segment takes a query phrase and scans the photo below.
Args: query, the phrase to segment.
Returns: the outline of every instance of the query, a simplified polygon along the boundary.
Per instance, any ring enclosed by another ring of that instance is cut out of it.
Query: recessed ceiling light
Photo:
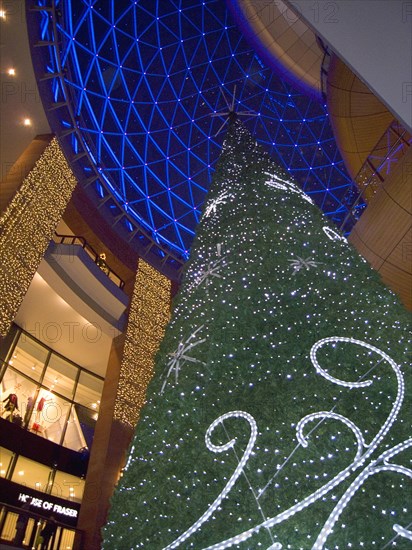
[[[15,76],[16,74],[16,72],[14,68],[10,68],[7,70],[7,74],[10,76]]]
[[[28,127],[32,125],[32,122],[30,118],[25,118],[23,121],[23,125]]]

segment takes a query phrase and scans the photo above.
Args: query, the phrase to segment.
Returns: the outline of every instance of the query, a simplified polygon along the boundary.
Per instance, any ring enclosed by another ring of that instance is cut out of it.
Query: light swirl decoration
[[[207,521],[220,505],[229,493],[237,480],[243,471],[254,447],[257,435],[257,427],[254,418],[246,412],[242,411],[232,411],[218,417],[209,427],[206,433],[205,442],[208,449],[212,452],[217,453],[221,453],[233,448],[236,442],[236,438],[231,439],[229,442],[219,446],[212,443],[211,438],[212,433],[218,425],[223,424],[223,421],[229,418],[243,418],[249,423],[251,430],[250,438],[245,451],[239,463],[222,492],[218,496],[203,515],[186,531],[181,535],[171,544],[167,546],[166,550],[171,550],[177,547],[199,529],[203,523]]]
[[[369,477],[383,471],[390,471],[407,476],[412,480],[412,470],[400,465],[389,464],[389,459],[404,451],[412,446],[412,438],[406,441],[397,445],[393,448],[386,451],[379,457],[371,463],[369,467],[364,469],[361,473],[349,487],[339,501],[325,523],[313,547],[313,550],[322,550],[327,539],[339,517],[345,508],[358,490]],[[394,524],[393,528],[403,537],[408,538],[408,531],[397,526],[397,529]],[[379,464],[383,461],[383,465]]]
[[[347,239],[328,226],[324,226],[322,229],[325,234],[330,240],[335,241],[341,241],[347,243]]]
[[[293,181],[287,180],[277,175],[275,175],[265,171],[264,174],[270,178],[266,183],[268,187],[287,192],[298,194],[301,198],[313,205],[314,203],[310,196],[303,192]]]
[[[394,531],[397,533],[401,536],[409,540],[412,540],[412,531],[405,528],[397,524],[394,524],[393,527]]]
[[[372,380],[364,383],[343,381],[331,376],[320,366],[316,356],[318,349],[328,343],[345,342],[361,346],[375,352],[388,362],[396,374],[398,382],[398,393],[394,404],[388,418],[370,444],[366,444],[361,430],[351,421],[345,417],[336,413],[324,411],[308,415],[299,422],[297,428],[297,439],[304,448],[309,444],[303,435],[303,428],[308,422],[320,418],[339,420],[348,426],[355,435],[357,442],[357,451],[356,456],[352,463],[319,489],[288,509],[252,528],[224,541],[208,547],[207,550],[223,550],[238,544],[248,539],[263,528],[268,529],[285,521],[300,511],[314,503],[341,483],[356,469],[364,465],[367,459],[377,448],[395,421],[400,409],[404,396],[404,383],[402,374],[397,364],[384,352],[371,344],[356,339],[336,336],[322,339],[313,345],[310,354],[311,361],[317,372],[334,384],[346,386],[357,389],[372,384]],[[358,489],[368,477],[381,471],[391,471],[412,477],[412,471],[402,466],[388,464],[388,460],[412,445],[411,439],[385,452],[368,466],[364,468],[356,480],[352,483],[338,503],[323,527],[312,550],[322,550],[327,539],[340,515]],[[192,527],[177,539],[167,549],[176,547],[197,530],[205,520],[205,513]],[[236,474],[241,472],[240,463],[232,477],[212,506],[214,511],[233,486]],[[221,452],[233,447],[234,440],[217,449],[208,445],[208,434],[224,417],[219,417],[210,427],[206,435],[206,443],[209,449],[214,452]],[[237,410],[228,415],[240,414]],[[384,462],[384,466],[379,466],[379,462]]]
[[[308,442],[303,433],[303,429],[308,422],[321,419],[331,419],[340,421],[348,426],[353,432],[357,441],[357,452],[355,461],[361,457],[363,451],[366,446],[361,430],[351,421],[345,417],[339,414],[328,411],[322,411],[308,415],[299,421],[296,429],[297,433],[297,438],[302,447],[308,447]]]

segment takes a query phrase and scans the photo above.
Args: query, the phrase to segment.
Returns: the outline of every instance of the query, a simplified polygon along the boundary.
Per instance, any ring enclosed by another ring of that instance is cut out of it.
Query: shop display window
[[[42,492],[49,492],[52,483],[51,479],[52,475],[52,471],[49,467],[19,455],[11,479],[11,481]]]
[[[0,447],[0,477],[5,478],[8,472],[8,469],[12,458],[14,453],[11,451],[2,447]]]
[[[1,400],[1,417],[11,421],[28,430],[57,444],[61,444],[78,452],[89,452],[92,442],[104,383],[102,379],[83,369],[54,352],[21,330],[17,337],[16,345],[9,350],[7,365],[3,377],[0,382]]]
[[[85,481],[78,477],[60,471],[56,471],[53,484],[52,491],[52,495],[74,502],[81,502],[83,495]]]
[[[62,439],[71,405],[69,401],[58,396],[43,388],[39,391],[37,400],[35,404],[29,426],[30,430],[56,443],[60,444]]]

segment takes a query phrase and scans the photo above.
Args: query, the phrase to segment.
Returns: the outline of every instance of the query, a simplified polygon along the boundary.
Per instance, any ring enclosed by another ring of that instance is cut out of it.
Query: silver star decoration
[[[225,117],[224,121],[216,133],[214,137],[215,137],[219,134],[230,119],[230,117],[235,114],[240,117],[243,116],[259,116],[259,113],[255,113],[254,111],[235,111],[236,88],[235,84],[232,97],[232,101],[230,103],[224,92],[223,88],[220,88],[223,97],[227,107],[227,111],[223,111],[217,112],[211,114],[212,117]]]
[[[216,210],[219,205],[227,203],[227,199],[231,198],[234,195],[231,195],[228,191],[224,191],[217,197],[211,201],[209,203],[205,209],[204,215],[205,217],[209,217],[211,215],[216,213]]]
[[[176,385],[178,382],[178,376],[180,370],[186,362],[195,363],[205,365],[205,363],[189,355],[188,352],[198,345],[206,341],[206,338],[195,340],[197,334],[205,325],[201,325],[185,340],[180,341],[175,351],[169,354],[171,358],[168,362],[166,367],[168,370],[164,381],[161,388],[160,394],[163,394],[167,382],[174,370]]]
[[[319,266],[322,262],[318,262],[314,261],[311,257],[309,257],[305,259],[298,256],[296,256],[296,259],[293,259],[287,260],[292,264],[289,266],[293,268],[293,272],[292,274],[293,276],[301,270],[303,269],[310,270],[311,268],[315,268]]]

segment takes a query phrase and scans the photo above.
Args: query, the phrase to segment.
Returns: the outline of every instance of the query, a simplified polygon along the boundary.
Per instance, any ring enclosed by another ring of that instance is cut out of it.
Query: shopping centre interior
[[[255,2],[248,0],[97,2],[82,0],[4,0],[0,5],[1,53],[1,156],[0,221],[1,355],[0,484],[2,499],[0,542],[11,545],[15,539],[19,511],[28,498],[34,500],[19,548],[33,548],[45,520],[53,515],[58,527],[49,548],[98,550],[111,495],[124,466],[127,451],[152,372],[154,356],[170,316],[172,297],[177,293],[214,168],[222,146],[228,114],[234,112],[272,156],[289,173],[375,269],[408,310],[412,310],[412,151],[411,2],[376,2],[376,11],[365,13],[363,2],[316,2],[316,11],[302,1]]]

